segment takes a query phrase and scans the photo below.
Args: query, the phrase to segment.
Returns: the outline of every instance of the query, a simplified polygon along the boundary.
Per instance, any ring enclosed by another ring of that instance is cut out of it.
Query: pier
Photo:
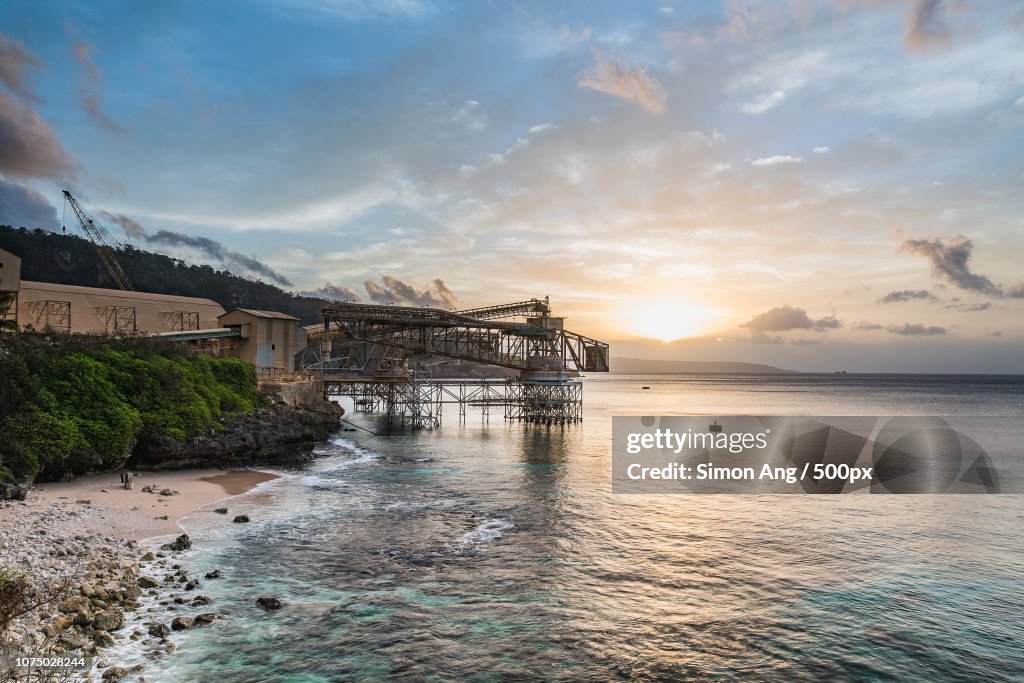
[[[489,419],[491,407],[501,407],[504,419],[537,424],[570,424],[582,420],[582,372],[608,372],[608,344],[564,329],[564,318],[551,316],[548,299],[527,301],[456,311],[428,308],[340,303],[323,307],[324,324],[307,328],[308,350],[313,351],[304,368],[322,381],[325,395],[351,397],[357,412],[383,413],[388,420],[428,429],[440,426],[444,405],[456,405],[460,419],[465,419],[467,406],[480,407],[483,419]],[[516,370],[515,377],[495,379],[470,379],[439,376],[445,358]]]

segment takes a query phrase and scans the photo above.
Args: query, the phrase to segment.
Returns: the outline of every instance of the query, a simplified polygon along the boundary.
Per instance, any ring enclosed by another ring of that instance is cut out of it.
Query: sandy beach
[[[139,472],[132,490],[124,489],[116,473],[94,475],[77,478],[71,481],[38,484],[36,492],[24,503],[27,507],[43,509],[56,505],[65,504],[90,507],[90,518],[103,529],[103,533],[111,536],[139,541],[153,537],[181,533],[179,522],[185,514],[199,511],[222,499],[244,493],[260,483],[277,478],[276,474],[250,470],[227,471],[208,469],[164,472]],[[166,489],[178,493],[169,496],[158,493]],[[157,493],[143,492],[145,487],[154,487]]]

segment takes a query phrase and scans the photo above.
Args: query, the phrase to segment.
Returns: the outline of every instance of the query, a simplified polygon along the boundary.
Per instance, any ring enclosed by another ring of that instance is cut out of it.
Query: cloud
[[[433,3],[422,0],[271,0],[273,4],[297,18],[307,19],[314,13],[347,21],[355,20],[362,21],[384,21],[396,19],[420,20],[438,12]]]
[[[57,211],[43,195],[35,190],[0,178],[0,223],[18,227],[55,229],[59,224]]]
[[[777,335],[773,336],[762,333],[755,333],[750,335],[750,341],[756,344],[775,345],[784,344],[785,342],[783,338]]]
[[[944,278],[956,286],[966,290],[997,296],[1003,295],[1002,289],[988,278],[971,272],[968,264],[973,248],[973,241],[963,236],[956,236],[943,243],[939,238],[906,240],[901,244],[900,251],[920,255],[928,259],[935,274]]]
[[[103,110],[100,103],[103,87],[103,76],[92,60],[91,54],[93,49],[91,44],[79,41],[72,45],[75,60],[85,68],[85,82],[78,92],[79,98],[84,111],[100,126],[114,132],[124,132],[124,129],[107,116]]]
[[[60,179],[71,173],[74,167],[73,160],[61,146],[52,128],[33,109],[0,92],[0,172],[12,177],[32,177]]]
[[[749,322],[742,325],[756,333],[785,331],[799,329],[808,329],[816,331],[824,331],[828,329],[834,329],[842,326],[841,322],[832,315],[818,320],[812,320],[804,309],[784,305],[769,310],[752,318]]]
[[[147,235],[145,229],[136,221],[122,214],[113,214],[99,209],[97,213],[103,218],[120,226],[129,237],[137,239],[146,239]]]
[[[978,312],[988,310],[993,305],[989,302],[984,302],[982,303],[962,303],[946,306],[946,308],[966,312]]]
[[[916,299],[933,300],[936,298],[927,290],[903,290],[899,291],[893,291],[878,299],[877,303],[882,304],[900,302]]]
[[[393,303],[398,305],[439,307],[444,308],[458,308],[458,300],[452,291],[439,279],[432,280],[424,290],[420,291],[396,278],[386,275],[382,277],[383,286],[369,279],[365,281],[365,288],[371,300],[378,303]]]
[[[145,240],[151,244],[161,244],[171,246],[182,246],[194,248],[229,267],[239,267],[253,274],[264,276],[284,286],[291,286],[291,282],[284,276],[278,273],[258,259],[233,251],[217,241],[205,237],[189,235],[167,230],[160,230],[153,234],[145,236]]]
[[[933,336],[946,334],[946,328],[937,326],[927,326],[917,323],[904,323],[903,325],[897,326],[890,326],[886,329],[891,333],[906,336]]]
[[[462,126],[471,131],[480,131],[487,127],[487,117],[481,110],[480,102],[475,100],[468,100],[461,105],[454,113],[451,118],[451,122]]]
[[[299,292],[299,295],[322,298],[334,301],[346,301],[351,302],[360,300],[359,295],[347,288],[334,285],[330,282],[326,282],[324,286],[312,291],[307,291]]]
[[[1000,126],[1008,127],[1024,123],[1024,96],[1020,96],[1013,104],[1007,107],[995,109],[989,116],[988,120]]]
[[[911,49],[919,51],[925,51],[935,48],[943,47],[949,44],[951,38],[949,29],[942,19],[942,0],[916,0],[915,5],[907,16],[904,40],[905,45]]]
[[[825,154],[829,153],[830,149],[828,146],[818,146],[813,148],[812,152],[815,154]]]
[[[595,50],[596,65],[584,74],[577,87],[599,91],[636,103],[653,114],[662,114],[666,110],[667,94],[659,81],[648,74],[646,68],[628,69],[604,59],[600,52]]]
[[[853,325],[852,329],[860,331],[871,331],[883,329],[883,326],[879,324],[866,321],[863,321]]]
[[[802,159],[803,158],[785,155],[777,155],[769,157],[755,159],[751,162],[751,166],[758,167],[762,167],[780,165],[798,164],[802,163]]]
[[[177,247],[188,247],[196,249],[208,257],[217,261],[229,268],[235,268],[251,274],[265,277],[281,285],[292,286],[291,281],[258,259],[230,249],[221,243],[209,238],[165,230],[161,230],[151,234],[138,222],[122,214],[113,214],[102,210],[96,211],[101,217],[118,225],[132,238],[143,240],[147,243]]]
[[[25,80],[24,71],[29,67],[41,68],[44,64],[20,43],[0,33],[0,80],[12,91],[20,97],[27,100],[35,99]]]
[[[785,93],[779,89],[769,94],[764,94],[740,106],[740,110],[745,113],[752,114],[760,114],[768,111],[774,108],[783,102],[785,98]]]

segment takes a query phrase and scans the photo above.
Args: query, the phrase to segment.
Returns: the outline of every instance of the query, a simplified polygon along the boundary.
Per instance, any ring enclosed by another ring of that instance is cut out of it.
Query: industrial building
[[[217,319],[225,310],[217,303],[208,299],[26,281],[21,281],[17,313],[18,328],[24,330],[95,334],[155,334],[172,331],[196,330],[217,327]]]
[[[244,309],[235,309],[219,316],[217,320],[217,327],[238,332],[227,354],[253,364],[261,376],[278,376],[291,373],[295,368],[295,357],[306,344],[306,331],[298,326],[298,318],[279,312]]]
[[[18,322],[18,308],[21,283],[20,277],[21,259],[9,252],[0,249],[0,323]]]

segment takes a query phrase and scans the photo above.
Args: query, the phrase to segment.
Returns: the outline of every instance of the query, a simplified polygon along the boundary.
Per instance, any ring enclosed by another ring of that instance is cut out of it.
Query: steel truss
[[[356,412],[384,414],[389,424],[398,419],[403,424],[430,429],[440,426],[444,405],[457,405],[459,421],[466,421],[468,407],[479,408],[482,421],[489,421],[491,407],[502,407],[505,419],[522,421],[535,424],[570,424],[582,421],[582,383],[577,381],[533,383],[516,380],[385,379],[323,378],[325,395],[351,398]]]
[[[133,332],[137,332],[136,316],[136,307],[131,307],[107,306],[93,308],[103,321],[107,333]]]
[[[71,303],[67,301],[49,300],[26,302],[26,307],[32,316],[33,326],[38,325],[44,330],[51,330],[67,333],[71,333]]]
[[[579,372],[608,372],[608,344],[563,329],[562,318],[551,318],[548,300],[534,300],[453,312],[438,309],[341,303],[324,306],[324,327],[307,331],[311,345],[320,345],[317,365],[326,395],[352,397],[357,411],[383,412],[390,421],[397,418],[416,427],[434,428],[439,425],[443,404],[458,404],[460,419],[465,419],[467,405],[480,407],[483,418],[488,419],[490,406],[502,405],[505,419],[548,424],[572,424],[582,419],[582,384],[577,378]],[[432,359],[449,358],[520,370],[521,374],[517,380],[460,380],[432,378],[427,368]],[[525,316],[524,321],[506,319]]]

